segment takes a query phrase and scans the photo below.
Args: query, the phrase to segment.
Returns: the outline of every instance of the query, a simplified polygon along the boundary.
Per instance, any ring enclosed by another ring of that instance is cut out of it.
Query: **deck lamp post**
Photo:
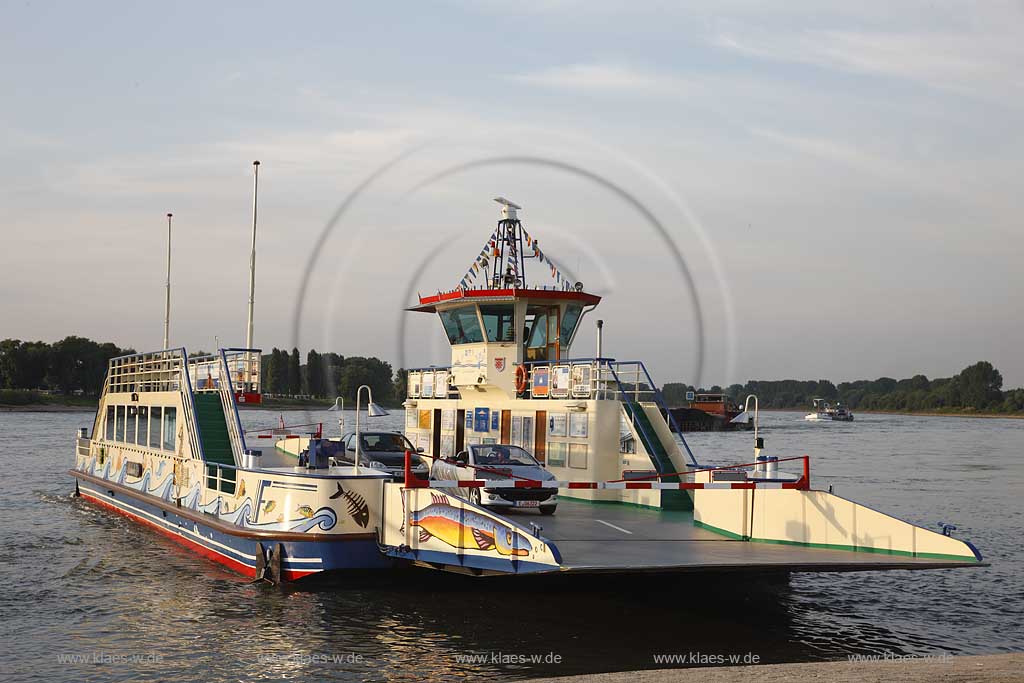
[[[341,396],[337,396],[334,404],[327,411],[339,411],[338,423],[340,436],[344,437],[344,398]]]
[[[389,414],[384,408],[373,402],[372,397],[372,390],[369,386],[364,384],[359,387],[357,391],[355,425],[355,437],[356,445],[355,449],[354,466],[355,473],[358,474],[359,470],[359,463],[361,447],[361,436],[359,416],[360,416],[362,390],[366,390],[368,398],[367,414],[368,418],[385,416]]]

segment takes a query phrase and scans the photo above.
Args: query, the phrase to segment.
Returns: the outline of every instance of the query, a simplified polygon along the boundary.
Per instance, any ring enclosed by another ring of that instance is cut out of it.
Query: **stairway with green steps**
[[[234,466],[235,463],[225,416],[220,396],[218,392],[195,392],[194,399],[196,418],[199,428],[201,444],[206,462]]]
[[[640,404],[632,401],[624,401],[622,405],[625,409],[627,414],[634,422],[637,434],[646,450],[655,461],[656,468],[659,473],[670,473],[675,472],[675,468],[664,445],[661,441],[649,417]],[[676,510],[693,510],[692,496],[686,490],[662,490],[661,495],[663,509]],[[660,478],[664,482],[679,482],[680,478],[676,475]]]

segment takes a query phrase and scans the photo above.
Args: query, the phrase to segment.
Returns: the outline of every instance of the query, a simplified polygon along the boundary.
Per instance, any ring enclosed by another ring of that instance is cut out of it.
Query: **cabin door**
[[[526,323],[524,332],[525,338],[524,358],[528,361],[558,361],[560,356],[560,344],[559,340],[560,308],[556,306],[531,305],[527,308]]]
[[[464,450],[465,430],[465,415],[466,411],[463,409],[458,409],[456,417],[456,427],[455,450],[455,454],[457,454]]]
[[[547,319],[547,359],[551,361],[556,361],[560,359],[560,341],[559,337],[560,307],[554,306],[549,308]]]
[[[432,449],[430,454],[437,458],[441,452],[441,409],[434,409],[433,413],[432,428]]]
[[[501,420],[500,429],[500,443],[505,444],[511,443],[510,439],[511,425],[511,410],[502,410],[500,420]]]
[[[543,465],[546,461],[546,440],[547,418],[546,411],[537,411],[536,416],[534,456]]]

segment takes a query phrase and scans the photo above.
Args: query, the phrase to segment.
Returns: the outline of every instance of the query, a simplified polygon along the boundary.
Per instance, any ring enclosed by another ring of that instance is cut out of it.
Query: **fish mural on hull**
[[[339,481],[336,492],[330,496],[330,499],[344,498],[347,505],[347,510],[352,519],[362,528],[366,528],[368,524],[370,515],[368,506],[364,498],[356,492],[344,489]]]
[[[528,538],[514,528],[468,508],[464,509],[451,505],[447,497],[443,495],[433,494],[431,505],[414,512],[409,516],[409,525],[419,529],[419,540],[423,542],[435,537],[454,548],[481,550],[494,550],[505,556],[520,557],[529,555],[533,548]]]

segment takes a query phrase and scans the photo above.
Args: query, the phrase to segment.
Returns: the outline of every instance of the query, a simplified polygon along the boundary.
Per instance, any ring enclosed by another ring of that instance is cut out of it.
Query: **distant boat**
[[[813,399],[814,407],[814,412],[810,413],[805,416],[805,420],[810,421],[839,421],[850,422],[854,420],[854,415],[844,406],[837,402],[834,406],[825,400],[819,398]]]
[[[700,393],[690,400],[687,407],[669,409],[675,422],[683,432],[706,431],[718,431],[749,430],[753,429],[752,421],[734,422],[735,418],[744,412],[741,406],[736,405],[728,396],[722,394]]]

